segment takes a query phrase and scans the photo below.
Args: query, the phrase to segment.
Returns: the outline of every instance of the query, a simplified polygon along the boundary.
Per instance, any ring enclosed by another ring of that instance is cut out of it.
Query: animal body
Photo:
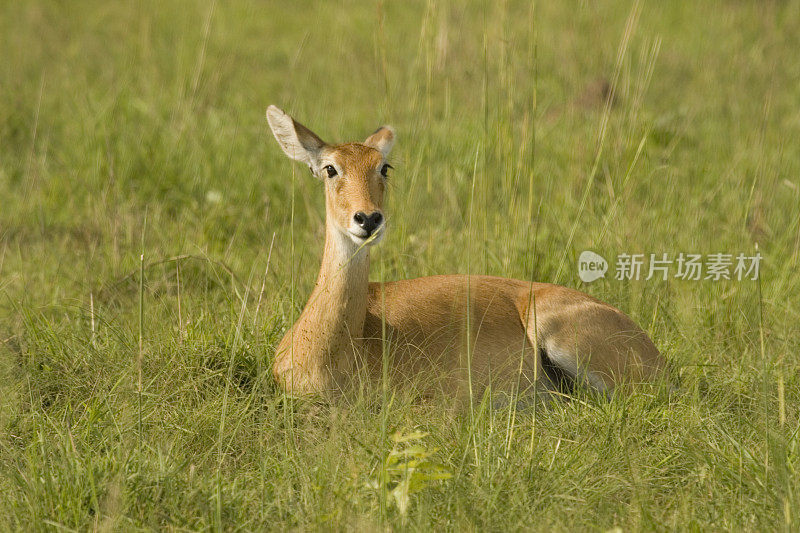
[[[562,379],[607,392],[622,384],[650,382],[665,371],[666,362],[646,333],[620,310],[574,289],[550,284],[487,276],[444,275],[380,283],[369,282],[370,249],[383,238],[387,225],[383,209],[387,175],[392,168],[386,161],[395,140],[394,130],[384,125],[361,143],[329,144],[275,106],[268,107],[267,118],[274,135],[286,155],[307,165],[323,184],[326,201],[326,225],[324,251],[316,284],[301,314],[279,343],[273,367],[274,378],[288,393],[326,395],[344,390],[356,376],[380,377],[385,356],[393,381],[407,380],[430,384],[449,394],[461,395],[466,389],[487,387],[524,393],[535,389],[547,391],[557,388]]]

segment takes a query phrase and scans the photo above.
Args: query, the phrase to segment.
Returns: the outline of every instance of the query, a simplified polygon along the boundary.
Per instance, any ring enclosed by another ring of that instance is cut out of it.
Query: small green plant
[[[417,430],[405,434],[399,430],[391,436],[393,446],[380,467],[377,479],[371,480],[369,487],[381,491],[381,497],[385,497],[387,506],[395,505],[401,516],[405,518],[410,507],[412,497],[435,482],[451,478],[452,474],[447,467],[433,459],[437,449],[427,450],[422,441],[428,434]]]

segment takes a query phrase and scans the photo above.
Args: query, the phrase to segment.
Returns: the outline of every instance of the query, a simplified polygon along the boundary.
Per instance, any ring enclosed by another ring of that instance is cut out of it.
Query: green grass
[[[797,530],[800,526],[800,331],[800,151],[800,4],[796,2],[539,2],[431,2],[4,2],[0,9],[0,472],[0,530],[408,529],[413,530]],[[467,271],[561,283],[580,288],[623,309],[646,329],[680,376],[680,392],[600,400],[589,397],[512,413],[475,404],[474,415],[398,396],[389,404],[374,390],[357,391],[334,405],[286,401],[268,378],[274,347],[311,290],[321,253],[324,213],[322,191],[305,169],[286,160],[268,130],[263,111],[274,102],[331,141],[362,139],[382,122],[394,125],[399,135],[387,208],[391,232],[373,255],[373,280]],[[577,277],[577,256],[589,248],[613,261],[617,253],[754,252],[756,243],[764,257],[761,284],[750,281],[600,281],[584,286]],[[403,475],[402,463],[383,479],[381,465],[414,443],[432,475],[445,470],[453,476],[411,492],[406,515],[380,499]],[[390,440],[397,431],[427,435],[404,445]]]

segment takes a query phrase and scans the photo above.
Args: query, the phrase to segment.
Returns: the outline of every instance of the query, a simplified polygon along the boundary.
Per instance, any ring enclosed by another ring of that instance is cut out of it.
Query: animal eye
[[[380,172],[383,177],[387,177],[388,173],[389,170],[394,168],[392,166],[388,164],[384,164],[381,169]]]
[[[335,168],[331,165],[326,166],[322,168],[327,172],[327,176],[330,178],[334,177],[338,174]]]

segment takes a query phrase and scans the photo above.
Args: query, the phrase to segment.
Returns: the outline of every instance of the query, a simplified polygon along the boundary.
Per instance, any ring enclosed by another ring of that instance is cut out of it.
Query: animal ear
[[[270,105],[265,113],[272,132],[285,154],[292,159],[303,162],[313,168],[318,165],[320,155],[326,143],[310,130],[296,121],[289,115],[274,105]]]
[[[382,153],[384,157],[387,157],[392,148],[396,138],[395,132],[391,126],[382,126],[366,139],[363,144],[376,149]]]

